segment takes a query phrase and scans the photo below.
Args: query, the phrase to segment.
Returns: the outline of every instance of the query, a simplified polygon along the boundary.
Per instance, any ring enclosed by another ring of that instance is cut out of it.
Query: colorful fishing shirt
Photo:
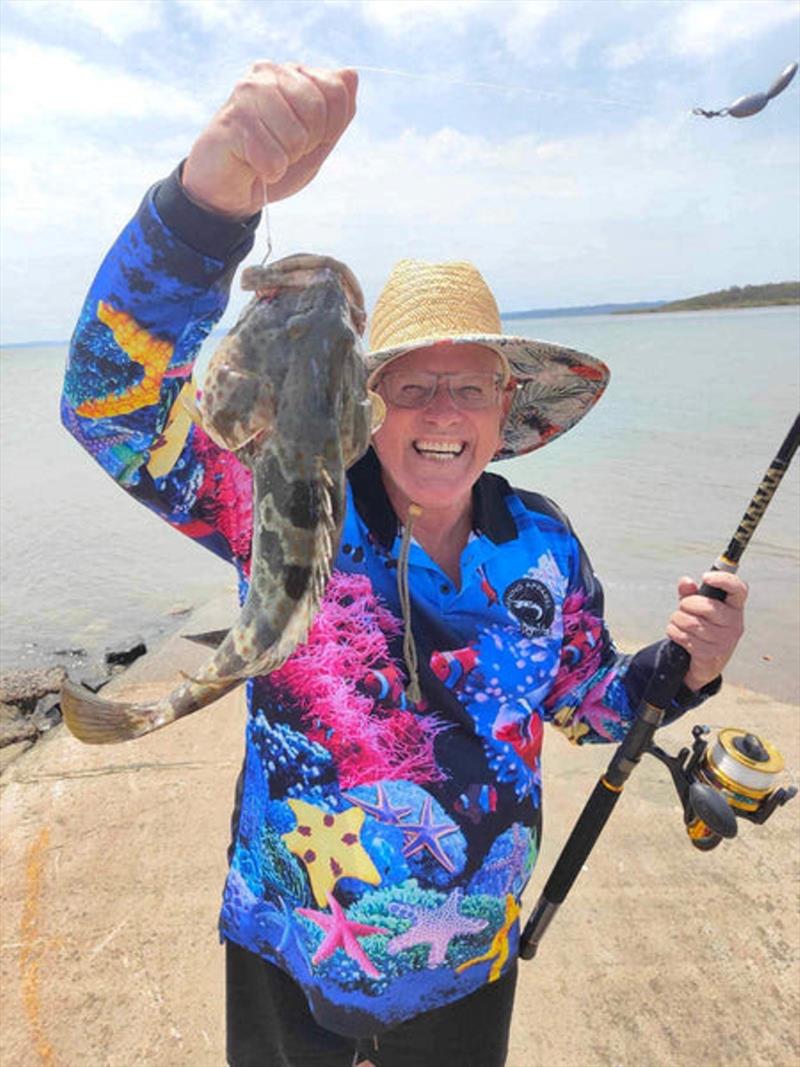
[[[565,516],[546,497],[513,489],[499,476],[484,473],[474,488],[474,530],[461,558],[460,589],[415,542],[409,560],[412,618],[423,698],[414,706],[408,697],[396,572],[401,530],[382,487],[377,459],[371,451],[349,472],[346,521],[334,572],[307,640],[278,671],[247,683],[246,755],[238,791],[230,866],[221,909],[220,934],[283,968],[303,987],[318,1023],[344,1035],[366,1036],[464,996],[503,974],[518,954],[520,898],[536,859],[540,839],[543,723],[549,720],[574,742],[619,742],[631,720],[654,662],[657,645],[628,658],[617,653],[604,626],[602,590]],[[191,373],[198,348],[224,310],[234,270],[252,245],[256,218],[242,225],[210,215],[184,197],[177,172],[151,191],[104,261],[83,309],[72,343],[63,399],[64,425],[122,487],[181,531],[234,564],[246,595],[252,527],[251,473],[232,454],[219,449],[192,418],[184,402],[195,393]],[[701,699],[684,690],[670,713],[673,718]]]

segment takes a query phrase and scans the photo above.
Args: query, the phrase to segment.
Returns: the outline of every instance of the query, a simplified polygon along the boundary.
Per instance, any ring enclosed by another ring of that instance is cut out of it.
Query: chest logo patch
[[[530,578],[521,578],[509,585],[503,594],[503,601],[507,609],[519,624],[524,634],[528,637],[540,636],[548,632],[553,622],[555,614],[555,606],[553,596],[547,587],[541,581]]]

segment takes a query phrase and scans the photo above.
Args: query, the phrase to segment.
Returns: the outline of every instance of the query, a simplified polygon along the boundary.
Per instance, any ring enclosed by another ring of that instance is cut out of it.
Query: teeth
[[[463,442],[455,442],[433,441],[423,440],[414,443],[414,447],[418,452],[429,453],[446,456],[453,456],[458,455],[462,452],[464,447]]]

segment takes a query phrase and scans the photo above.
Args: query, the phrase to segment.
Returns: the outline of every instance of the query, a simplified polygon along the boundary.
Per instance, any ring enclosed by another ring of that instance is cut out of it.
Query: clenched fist
[[[354,116],[358,78],[355,71],[347,69],[335,71],[318,70],[294,63],[278,64],[266,61],[256,63],[244,78],[238,82],[229,98],[194,144],[183,169],[182,183],[189,196],[202,206],[232,218],[245,218],[263,208],[265,185],[270,203],[290,196],[310,182]]]

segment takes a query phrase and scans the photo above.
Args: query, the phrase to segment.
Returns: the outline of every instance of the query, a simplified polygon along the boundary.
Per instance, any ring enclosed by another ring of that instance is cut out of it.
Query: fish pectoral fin
[[[124,742],[146,734],[164,724],[161,706],[157,704],[149,705],[128,704],[99,697],[89,689],[66,680],[61,689],[61,705],[62,717],[70,732],[79,740],[88,744],[108,744]]]
[[[193,634],[182,634],[183,639],[194,643],[213,648],[217,648],[223,643],[231,628],[218,630],[209,631]]]
[[[199,405],[199,410],[205,431],[220,447],[232,451],[237,451],[256,438],[262,439],[273,431],[276,408],[276,398],[270,381],[240,367],[244,358],[237,339],[226,339],[209,364]]]

